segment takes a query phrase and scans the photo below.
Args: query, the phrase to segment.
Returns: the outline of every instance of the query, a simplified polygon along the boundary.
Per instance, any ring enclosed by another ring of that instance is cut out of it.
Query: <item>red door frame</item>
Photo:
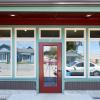
[[[62,73],[61,68],[62,62],[61,58],[62,60],[62,51],[61,53],[62,49],[62,44],[57,42],[58,43],[45,43],[41,42],[43,43],[39,43],[39,92],[42,93],[61,93],[62,91]],[[43,46],[57,46],[57,86],[55,87],[44,87],[44,79],[43,75],[44,77],[43,72]]]

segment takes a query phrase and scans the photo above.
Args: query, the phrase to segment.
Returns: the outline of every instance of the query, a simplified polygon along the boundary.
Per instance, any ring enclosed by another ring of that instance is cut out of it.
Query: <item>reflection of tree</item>
[[[53,46],[49,48],[51,49],[49,51],[45,51],[44,54],[45,55],[49,56],[49,58],[55,58],[56,60],[57,54],[57,48]]]
[[[77,51],[79,46],[82,46],[82,42],[67,42],[66,45],[66,50],[68,51],[69,50],[73,50]]]

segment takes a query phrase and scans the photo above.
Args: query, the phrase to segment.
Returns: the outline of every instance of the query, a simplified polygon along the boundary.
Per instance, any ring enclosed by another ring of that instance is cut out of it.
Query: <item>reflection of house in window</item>
[[[84,59],[82,55],[78,53],[77,52],[77,51],[72,50],[68,50],[66,53],[67,62],[65,63],[69,64],[73,63],[75,61],[79,61],[79,62],[83,60]]]
[[[7,44],[3,44],[1,45],[0,46],[0,62],[2,62],[9,63],[10,61],[10,46],[6,45]]]
[[[26,48],[22,48],[22,49],[17,48],[17,62],[20,63],[34,63],[34,50],[30,47]]]

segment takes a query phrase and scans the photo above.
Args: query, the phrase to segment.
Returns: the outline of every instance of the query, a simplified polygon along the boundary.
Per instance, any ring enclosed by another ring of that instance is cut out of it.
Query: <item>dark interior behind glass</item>
[[[60,31],[58,30],[41,30],[41,37],[58,37],[59,39],[60,35]]]
[[[67,37],[70,38],[83,38],[84,36],[84,30],[66,30],[66,39]]]
[[[0,37],[10,37],[10,30],[0,30]]]
[[[100,38],[100,30],[94,30],[90,31],[90,37],[93,38]]]
[[[34,37],[34,30],[17,30],[17,37]]]

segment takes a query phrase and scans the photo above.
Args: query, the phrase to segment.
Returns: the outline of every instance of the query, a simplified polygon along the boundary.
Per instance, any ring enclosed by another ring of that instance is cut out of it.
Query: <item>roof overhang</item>
[[[57,5],[55,6],[60,5],[100,5],[100,0],[13,0],[15,1],[11,0],[5,0],[7,1],[3,0],[0,0],[0,5]]]
[[[100,25],[100,0],[61,0],[27,0],[0,0],[0,25],[34,25]],[[92,14],[92,17],[88,18],[84,17],[87,15],[85,14]],[[9,16],[12,14],[14,14],[17,16],[13,17]],[[69,14],[70,12],[71,14],[71,15]],[[28,15],[28,17],[25,16]],[[71,17],[66,17],[69,16]],[[38,11],[38,15],[37,13]],[[32,14],[29,14],[30,13]],[[48,17],[45,17],[46,16]]]

